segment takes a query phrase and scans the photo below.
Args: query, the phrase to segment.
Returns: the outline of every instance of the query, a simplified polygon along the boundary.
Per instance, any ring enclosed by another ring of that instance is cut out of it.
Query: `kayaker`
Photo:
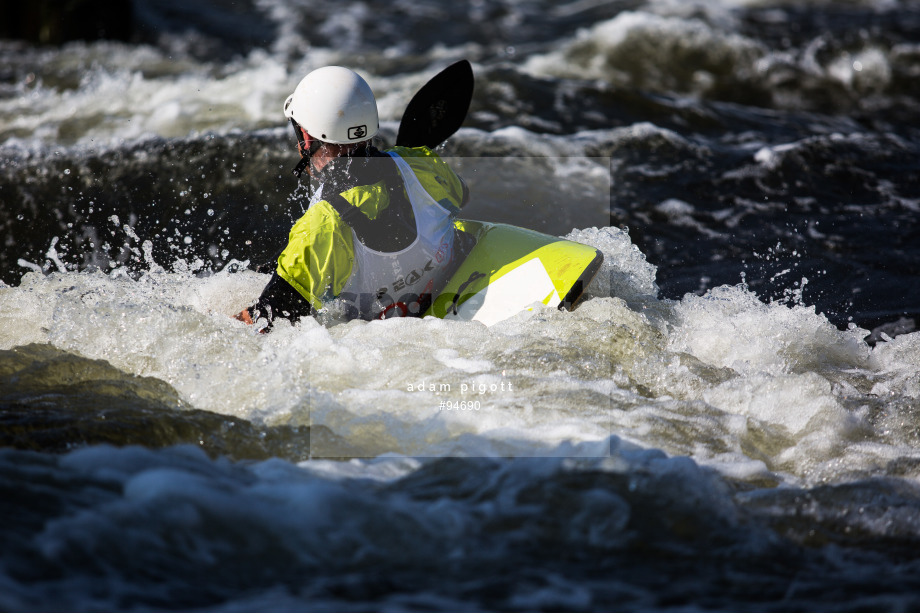
[[[286,248],[279,255],[275,270],[256,303],[234,317],[250,324],[263,317],[269,325],[279,317],[294,321],[315,313],[329,301],[338,298],[348,319],[370,319],[403,316],[421,316],[462,260],[453,220],[469,196],[463,180],[435,153],[426,147],[397,147],[381,152],[370,143],[379,130],[378,111],[374,95],[366,80],[345,67],[329,66],[308,73],[284,103],[284,113],[293,126],[301,159],[294,171],[298,176],[307,169],[315,188],[306,212],[291,228]]]

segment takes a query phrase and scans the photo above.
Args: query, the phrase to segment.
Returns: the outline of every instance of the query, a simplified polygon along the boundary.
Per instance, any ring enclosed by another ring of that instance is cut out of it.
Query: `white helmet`
[[[312,137],[327,143],[344,144],[363,142],[375,136],[379,129],[378,110],[373,92],[365,80],[352,70],[338,66],[328,66],[314,70],[301,80],[294,92],[284,103],[285,116],[300,125]]]

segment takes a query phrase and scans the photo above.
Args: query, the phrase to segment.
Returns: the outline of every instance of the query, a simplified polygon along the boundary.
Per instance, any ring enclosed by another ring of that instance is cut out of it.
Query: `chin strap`
[[[310,162],[310,158],[304,156],[293,169],[292,172],[299,179]]]
[[[304,138],[304,134],[298,123],[291,116],[290,121],[293,128],[298,145],[298,150],[301,155],[301,159],[291,172],[299,179],[308,166],[317,145],[316,141],[311,141],[308,146]]]

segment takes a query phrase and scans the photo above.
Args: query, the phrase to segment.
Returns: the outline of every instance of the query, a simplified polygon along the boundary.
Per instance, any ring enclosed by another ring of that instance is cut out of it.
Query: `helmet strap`
[[[298,178],[300,178],[310,162],[310,156],[302,156],[301,159],[291,172]]]
[[[313,155],[322,145],[319,141],[309,136],[296,121],[292,117],[290,120],[295,133],[295,137],[297,140],[298,150],[301,155],[301,159],[291,172],[299,179],[309,164]]]

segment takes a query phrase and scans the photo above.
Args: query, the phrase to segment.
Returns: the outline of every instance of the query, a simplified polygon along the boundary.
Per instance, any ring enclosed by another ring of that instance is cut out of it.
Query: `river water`
[[[0,40],[0,610],[407,610],[916,611],[920,605],[920,225],[920,3],[890,0],[806,1],[477,0],[444,6],[414,0],[325,3],[289,0],[136,1],[134,42],[78,42],[52,48]],[[269,275],[257,271],[281,246],[308,193],[289,173],[297,157],[280,105],[305,73],[324,64],[342,64],[362,72],[379,97],[382,145],[392,143],[405,102],[436,71],[462,57],[472,61],[477,87],[465,126],[439,150],[467,179],[474,195],[463,216],[511,223],[595,245],[605,253],[605,266],[574,313],[534,308],[498,325],[415,319],[344,323],[330,312],[264,336],[229,317],[257,297]]]

